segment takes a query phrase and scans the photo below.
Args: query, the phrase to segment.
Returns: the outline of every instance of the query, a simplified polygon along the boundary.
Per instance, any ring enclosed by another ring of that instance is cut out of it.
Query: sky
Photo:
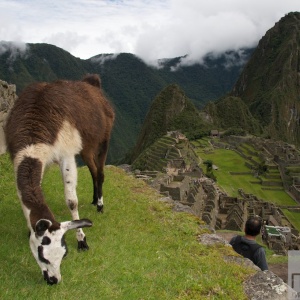
[[[261,37],[278,21],[287,13],[293,11],[300,11],[300,0],[50,0],[0,0],[0,41],[9,41],[21,48],[24,43],[49,43],[64,49],[77,57],[86,59],[99,54],[128,52],[137,55],[145,61],[150,63],[159,59],[170,58],[187,55],[186,61],[192,63],[201,61],[204,55],[211,53],[217,55],[225,51],[256,46]]]

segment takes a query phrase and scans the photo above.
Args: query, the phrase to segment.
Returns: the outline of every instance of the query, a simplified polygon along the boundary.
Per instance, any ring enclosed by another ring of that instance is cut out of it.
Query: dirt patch
[[[279,263],[277,264],[269,264],[268,266],[270,271],[271,271],[279,277],[286,283],[287,283],[288,279],[288,264],[286,263]],[[224,238],[225,240],[229,242],[230,241],[232,237],[236,235],[235,233],[227,232],[218,232],[217,234]]]
[[[281,263],[279,264],[269,264],[269,270],[271,271],[279,277],[286,283],[288,283],[288,264],[286,263]]]

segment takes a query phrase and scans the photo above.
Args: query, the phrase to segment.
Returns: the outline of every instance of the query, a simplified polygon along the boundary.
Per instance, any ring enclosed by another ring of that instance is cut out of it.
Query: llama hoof
[[[95,200],[93,200],[91,204],[93,205],[97,205],[97,199]]]
[[[104,212],[104,206],[102,205],[97,205],[97,212],[102,213]]]
[[[89,247],[86,241],[86,240],[85,236],[83,241],[78,241],[78,251],[84,251],[89,249]]]

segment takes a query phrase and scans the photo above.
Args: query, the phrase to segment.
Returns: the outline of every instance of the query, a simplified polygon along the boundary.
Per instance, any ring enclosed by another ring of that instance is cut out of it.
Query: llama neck
[[[41,183],[43,171],[43,164],[39,159],[30,157],[25,157],[18,166],[16,173],[17,186],[18,190],[19,197],[21,201],[24,213],[27,220],[28,225],[31,229],[35,228],[36,222],[40,219],[49,219],[53,224],[57,223],[52,213],[46,203],[43,195],[41,187]]]

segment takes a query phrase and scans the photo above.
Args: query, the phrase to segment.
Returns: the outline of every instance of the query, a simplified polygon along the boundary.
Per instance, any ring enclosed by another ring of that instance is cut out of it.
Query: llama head
[[[60,223],[60,227],[55,230],[51,229],[52,221],[45,219],[40,219],[35,226],[35,231],[31,231],[30,238],[30,247],[33,254],[36,260],[42,271],[44,278],[49,285],[55,284],[61,281],[60,266],[61,262],[63,258],[67,253],[67,248],[66,244],[64,240],[64,235],[68,230],[92,226],[92,222],[88,219],[84,219],[72,221],[68,221]]]

